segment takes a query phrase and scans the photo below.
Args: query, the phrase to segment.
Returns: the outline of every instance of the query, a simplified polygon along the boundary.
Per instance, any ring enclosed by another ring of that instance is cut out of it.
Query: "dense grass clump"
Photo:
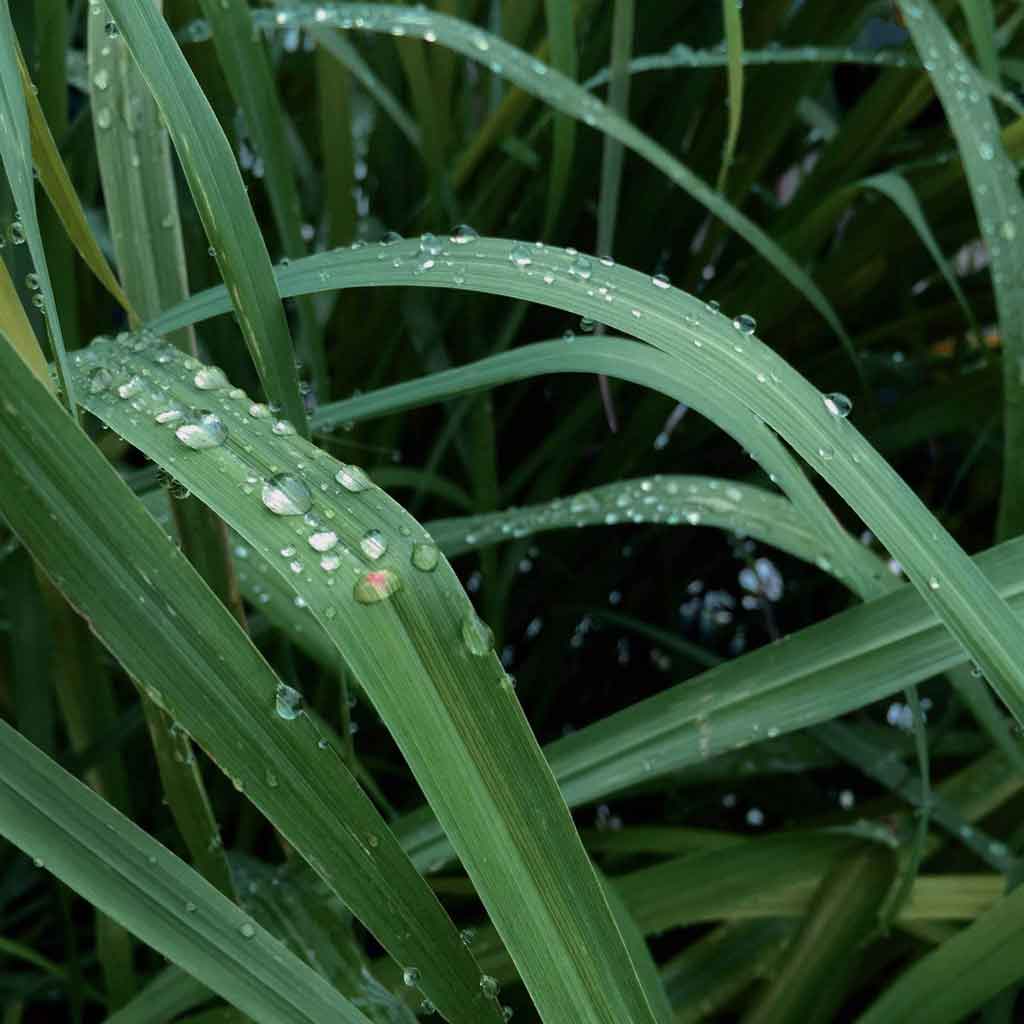
[[[0,624],[0,1024],[313,1022],[618,1024],[1016,1021],[1024,1011],[1024,743],[1024,196],[1024,11],[1009,0],[864,3],[436,0],[421,6],[221,0],[0,0]]]

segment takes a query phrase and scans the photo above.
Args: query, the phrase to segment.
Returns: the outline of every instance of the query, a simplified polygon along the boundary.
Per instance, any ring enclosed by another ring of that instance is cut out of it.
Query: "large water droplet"
[[[532,262],[532,258],[530,250],[526,244],[517,241],[511,248],[509,254],[509,259],[515,266],[523,268],[529,266]]]
[[[372,529],[365,533],[360,542],[360,547],[363,553],[371,560],[376,560],[383,556],[387,550],[388,545],[386,539],[380,530]]]
[[[852,401],[844,393],[834,392],[823,396],[823,400],[825,407],[829,414],[844,419],[849,416],[852,409]]]
[[[401,589],[401,581],[399,576],[390,570],[373,570],[364,574],[354,585],[353,596],[358,603],[366,605],[378,603],[387,600]]]
[[[205,366],[196,372],[194,379],[195,386],[201,390],[215,390],[230,387],[230,383],[223,370],[216,366]]]
[[[478,231],[466,224],[460,224],[453,228],[450,234],[449,239],[452,244],[463,245],[474,243],[479,237]]]
[[[492,650],[494,641],[493,634],[489,626],[481,620],[472,608],[465,616],[462,626],[462,634],[463,640],[469,652],[475,656],[484,656]]]
[[[404,984],[409,987],[413,987],[418,984],[420,977],[420,971],[414,967],[410,966],[404,968],[402,976]]]
[[[334,531],[326,530],[322,530],[313,533],[309,536],[308,541],[310,547],[319,552],[327,552],[334,548],[338,543],[338,539],[337,535]]]
[[[275,711],[278,717],[287,720],[294,720],[302,713],[303,699],[301,693],[288,685],[282,683],[277,686],[275,694]]]
[[[358,466],[343,463],[334,478],[347,490],[353,493],[358,493],[366,490],[372,486],[372,482],[366,473]]]
[[[429,572],[435,569],[439,561],[439,551],[436,545],[430,541],[414,543],[411,554],[411,561],[413,566],[419,570]]]
[[[744,335],[752,335],[756,330],[756,322],[754,318],[748,314],[741,314],[736,317],[732,321],[734,328]]]
[[[312,507],[312,497],[308,486],[300,478],[286,474],[277,474],[264,482],[261,497],[263,503],[272,513],[283,516],[304,515]]]
[[[214,412],[203,412],[190,422],[179,426],[175,432],[178,439],[189,448],[199,450],[217,447],[223,444],[227,437],[227,429],[219,417]]]

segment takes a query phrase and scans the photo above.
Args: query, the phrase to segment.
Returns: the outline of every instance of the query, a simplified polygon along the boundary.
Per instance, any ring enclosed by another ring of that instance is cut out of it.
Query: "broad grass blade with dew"
[[[233,152],[215,116],[160,12],[153,5],[132,0],[108,0],[108,8],[165,120],[219,268],[231,295],[240,328],[270,401],[280,406],[283,414],[302,435],[307,432],[306,415],[298,385],[293,348],[283,309],[274,291],[270,259],[250,205]]]
[[[1005,538],[1024,532],[1024,292],[1019,285],[1024,276],[1024,247],[1018,238],[1024,200],[1017,180],[1018,172],[1005,150],[993,108],[983,88],[984,78],[970,63],[929,0],[899,0],[906,24],[928,72],[955,137],[990,261],[999,324],[1003,370],[1003,478],[996,535]]]
[[[36,275],[35,290],[40,299],[62,389],[62,399],[76,420],[78,416],[76,396],[68,376],[70,371],[54,293],[47,266],[35,201],[31,133],[19,65],[18,47],[7,0],[0,0],[0,155],[17,211],[16,219],[7,227],[7,237],[12,244],[27,243]]]
[[[421,527],[354,467],[339,464],[292,433],[279,431],[265,409],[238,395],[221,376],[207,388],[208,367],[189,368],[169,345],[137,354],[135,337],[120,344],[100,341],[87,348],[77,368],[84,379],[148,368],[150,386],[130,395],[139,409],[127,404],[115,387],[89,392],[88,408],[209,504],[300,593],[378,709],[449,834],[491,916],[501,930],[540,1013],[550,1019],[648,1021],[651,1011],[592,869],[508,679],[493,653],[489,629],[477,618],[459,582]],[[449,1017],[464,1008],[482,1020],[500,1013],[491,982],[474,977],[476,999],[445,1007],[432,989],[441,956],[452,961],[451,951],[438,948],[428,963],[420,924],[411,939],[421,952],[395,958],[417,972],[409,975]],[[203,418],[162,423],[155,418],[201,400],[213,411]],[[284,779],[254,779],[246,773],[245,788],[277,795]],[[316,739],[310,734],[305,756],[316,756]],[[345,829],[359,839],[372,828]]]
[[[0,832],[68,886],[229,1001],[263,1024],[335,1024],[369,1024],[367,1018],[323,979],[180,860],[58,766],[5,723],[0,725]]]
[[[421,989],[452,1021],[470,1024],[501,1019],[496,1004],[480,996],[478,971],[452,923],[347,768],[342,757],[302,709],[300,694],[280,682],[236,622],[150,517],[97,448],[64,415],[8,346],[0,346],[0,379],[4,384],[0,415],[0,476],[10,484],[0,492],[0,509],[25,546],[145,692],[185,729],[345,902],[397,961],[422,970]],[[166,424],[146,423],[164,434],[173,448],[168,463],[177,475],[181,458],[195,455],[211,472],[224,446],[194,450],[176,437],[176,429],[195,446],[223,436],[224,424],[211,418],[175,416],[171,396],[157,393]],[[80,363],[81,382],[94,407],[109,399],[123,406],[151,401],[151,389],[117,362],[85,378],[86,363]],[[257,512],[277,527],[275,551],[294,539],[293,532],[241,488],[253,486],[243,481],[230,492],[232,505]],[[138,361],[138,370],[162,365],[151,361],[158,353],[183,358],[175,349],[131,337],[115,350]],[[97,493],[104,494],[104,516],[90,514]],[[90,363],[111,342],[103,342],[87,348]],[[276,496],[286,484],[267,487]]]
[[[424,37],[429,33],[437,44],[448,46],[479,63],[498,63],[501,75],[549,106],[613,137],[662,172],[743,238],[782,276],[810,302],[840,338],[858,373],[861,367],[849,337],[831,303],[806,272],[759,227],[657,143],[599,101],[573,81],[529,55],[469,23],[424,10],[383,5],[323,4],[315,9],[323,14],[318,18],[312,8],[279,9],[276,15],[253,14],[256,22],[265,28],[326,25],[383,33],[398,30]]]
[[[581,255],[560,249],[484,237],[473,242],[472,276],[457,245],[424,268],[417,243],[395,243],[387,266],[369,248],[326,254],[289,266],[280,275],[282,294],[288,294],[288,279],[302,278],[301,288],[308,291],[376,284],[455,288],[538,302],[605,323],[657,347],[678,365],[678,372],[733,409],[778,434],[838,492],[904,567],[910,579],[982,669],[988,681],[1019,722],[1024,721],[1024,637],[1015,616],[968,557],[925,506],[843,414],[849,411],[824,395],[756,337],[754,319],[744,315],[732,320],[690,295],[622,266],[607,267],[586,257],[589,275],[580,278]],[[218,311],[224,297],[209,293],[156,321],[155,328],[164,330]],[[605,303],[595,289],[616,287],[616,302]]]

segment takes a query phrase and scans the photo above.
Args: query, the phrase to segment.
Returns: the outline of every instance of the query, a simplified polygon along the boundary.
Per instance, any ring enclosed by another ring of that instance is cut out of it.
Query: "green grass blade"
[[[555,115],[553,126],[553,146],[543,234],[550,235],[563,204],[570,176],[575,144],[576,125],[572,117],[563,113]],[[545,14],[552,66],[569,81],[575,82],[578,62],[573,6],[558,0],[545,0]]]
[[[253,26],[248,3],[242,0],[200,0],[219,59],[233,96],[244,115],[247,132],[264,167],[263,181],[269,198],[275,226],[286,257],[293,259],[306,255],[306,246],[302,237],[302,213],[293,164],[287,141],[279,99],[261,38]],[[327,369],[315,310],[310,299],[300,299],[297,305],[302,353],[310,365],[315,388],[320,395],[328,394]]]
[[[615,0],[612,30],[612,42],[608,104],[611,109],[624,118],[628,116],[630,81],[628,63],[632,55],[635,17],[635,0]],[[597,252],[610,257],[614,250],[615,229],[619,204],[624,152],[622,143],[611,136],[605,136],[603,144],[601,175],[601,185],[598,208]]]
[[[736,0],[722,0],[722,15],[726,41],[728,96],[728,127],[723,149],[722,162],[716,186],[719,191],[723,191],[729,168],[734,160],[742,119],[743,81],[743,51],[744,47],[741,3]]]
[[[929,0],[901,1],[901,8],[916,48],[929,66],[932,82],[955,137],[990,260],[1002,348],[1004,444],[1003,475],[997,532],[1003,538],[1024,532],[1024,294],[1019,283],[1024,277],[1024,248],[1018,238],[1021,211],[1024,201],[1017,179],[1017,171],[1002,142],[999,125],[982,85],[985,80],[967,59]]]
[[[207,1001],[210,996],[210,990],[182,969],[172,964],[161,970],[134,999],[108,1018],[104,1024],[163,1024]]]
[[[866,941],[878,929],[877,910],[892,882],[894,865],[891,853],[882,849],[866,849],[840,863],[823,879],[798,933],[787,950],[776,975],[753,1009],[743,1017],[744,1024],[780,1024],[798,1020],[807,1024],[825,1024],[832,1019],[853,979]]]
[[[459,259],[458,245],[441,251],[442,261],[424,260],[414,243],[395,243],[390,267],[365,248],[313,258],[280,273],[281,292],[287,294],[289,280],[301,275],[304,288],[319,290],[370,284],[457,288],[540,302],[602,322],[658,348],[677,364],[676,372],[713,394],[735,413],[754,417],[780,436],[833,487],[905,568],[907,575],[984,672],[986,678],[1019,722],[1024,720],[1024,636],[1015,617],[974,564],[921,501],[844,416],[832,413],[821,392],[754,336],[750,320],[732,320],[695,298],[624,267],[588,264],[591,272],[581,281],[578,270],[580,255],[556,248],[483,238],[475,240],[471,273]],[[219,296],[208,293],[160,319],[158,330],[217,311]],[[605,302],[596,289],[617,288],[615,302]],[[314,283],[307,272],[314,267],[321,272]]]
[[[41,105],[33,89],[19,50],[18,62],[24,84],[34,163],[41,183],[69,238],[82,258],[97,278],[128,314],[137,321],[138,317],[103,254],[87,219],[51,133]]]
[[[73,605],[87,615],[97,636],[116,654],[126,672],[205,749],[400,963],[415,965],[423,972],[421,988],[450,1019],[473,1024],[496,1018],[496,1008],[481,1007],[478,972],[452,924],[338,754],[307,714],[286,718],[274,712],[279,681],[236,623],[130,492],[104,457],[55,405],[8,346],[0,347],[0,379],[4,384],[0,418],[0,509],[20,538]],[[167,428],[149,424],[165,432],[174,446],[169,467],[178,475],[181,452],[192,455]],[[99,492],[104,494],[104,516],[91,515],[90,506]],[[233,498],[249,507],[252,500],[233,487]],[[102,381],[94,378],[86,390],[98,389]],[[139,368],[146,368],[150,357],[143,355]]]
[[[978,65],[986,77],[993,82],[999,82],[999,59],[996,41],[996,22],[991,0],[959,0],[959,5],[965,18]]]
[[[347,1022],[351,1024],[369,1024],[364,1016],[302,962],[172,854],[43,755],[5,723],[0,723],[0,809],[0,828],[8,838],[80,894],[258,1021],[273,1024]]]
[[[21,302],[5,262],[0,259],[0,329],[3,335],[3,342],[10,345],[41,383],[53,392],[54,386],[47,362]]]
[[[950,1024],[967,1019],[973,1011],[1007,986],[1019,981],[1024,973],[1020,952],[1024,936],[1024,886],[1020,886],[967,927],[907,969],[857,1020],[857,1024],[884,1024],[894,1020],[911,1019],[922,1024]]]
[[[760,228],[661,146],[593,97],[573,81],[520,50],[470,24],[432,12],[411,8],[353,4],[329,5],[281,11],[275,16],[281,25],[318,24],[314,10],[324,11],[323,23],[345,28],[389,33],[396,28],[421,37],[431,33],[437,43],[448,46],[478,62],[498,62],[502,76],[555,109],[609,135],[668,176],[672,180],[750,244],[780,275],[790,282],[826,320],[843,342],[855,366],[860,367],[851,341],[831,303],[807,273]],[[270,19],[255,14],[258,23],[271,28]]]
[[[283,309],[275,293],[269,256],[255,220],[233,152],[211,108],[159,11],[153,5],[125,0],[108,0],[109,10],[166,122],[223,279],[227,283],[242,334],[270,400],[280,405],[283,414],[302,434],[307,430],[305,409],[299,391],[292,344]]]
[[[38,293],[42,298],[42,307],[63,393],[63,400],[77,420],[77,400],[69,376],[69,366],[54,292],[47,265],[36,207],[30,126],[19,66],[18,47],[7,0],[0,0],[0,156],[17,209],[16,229],[10,228],[7,235],[14,241],[11,230],[17,230],[21,240],[27,244],[38,281]]]
[[[971,329],[977,331],[979,327],[958,279],[937,242],[918,199],[907,180],[895,171],[864,178],[852,188],[871,188],[883,194],[896,205],[912,225],[960,306]]]
[[[115,387],[89,395],[89,409],[150,456],[206,502],[298,589],[379,711],[456,846],[490,914],[505,938],[542,1016],[552,1020],[649,1021],[652,1014],[580,840],[506,676],[456,576],[432,546],[412,558],[413,544],[429,544],[422,528],[380,490],[347,478],[339,464],[297,437],[275,434],[269,418],[250,416],[248,403],[231,396],[227,387],[202,392],[194,381],[201,369],[184,365],[178,352],[161,344],[146,354],[134,352],[135,337],[122,344],[96,342],[84,352],[78,369],[84,375],[103,369],[123,376],[145,367],[153,384],[135,395],[137,409],[122,400]],[[225,443],[193,452],[153,416],[166,409],[201,402],[217,410],[228,432]],[[257,492],[267,485],[271,503],[277,500],[269,479],[284,467],[300,477],[301,508],[317,517],[319,526],[299,526],[292,516],[272,515]],[[500,1013],[485,984],[473,1002],[444,1005],[426,986],[452,951],[435,951],[432,960],[401,959],[421,972],[419,985],[448,1017],[467,1011],[489,1020]],[[319,555],[322,543],[338,554]],[[252,783],[262,792],[268,784],[259,778]]]

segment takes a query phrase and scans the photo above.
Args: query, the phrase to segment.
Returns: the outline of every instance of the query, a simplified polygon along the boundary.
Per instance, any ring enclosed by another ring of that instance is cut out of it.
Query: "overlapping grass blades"
[[[499,1019],[497,1005],[480,997],[478,972],[449,918],[399,848],[392,834],[350,773],[330,737],[286,700],[283,716],[274,712],[279,681],[236,623],[130,492],[96,447],[62,413],[9,347],[0,346],[0,377],[5,383],[0,422],[0,471],[9,483],[0,497],[0,511],[70,603],[87,615],[94,631],[153,700],[202,746],[400,962],[415,965],[422,971],[421,989],[451,1020],[469,1023]],[[145,347],[133,354],[137,339],[124,348],[124,355],[139,360],[139,375],[118,375],[133,399],[122,400],[136,426],[143,421],[126,403],[149,394]],[[94,405],[107,393],[107,378],[80,379]],[[104,494],[104,516],[92,516],[91,507],[97,493]],[[293,535],[279,522],[278,547]],[[171,432],[175,458],[185,449]],[[96,345],[85,351],[95,360]]]
[[[281,433],[278,424],[218,376],[207,386],[208,370],[165,345],[145,336],[92,343],[76,366],[83,380],[110,373],[110,387],[89,389],[88,408],[209,504],[283,575],[299,584],[307,603],[387,723],[470,874],[539,1008],[554,1019],[646,1021],[651,1012],[596,878],[514,693],[460,584],[417,523],[383,493],[294,434]],[[436,972],[455,972],[451,950],[425,954],[422,924],[409,937],[420,949],[397,959],[418,971],[419,983],[442,1013],[486,1019],[499,1011],[485,983],[470,1001],[453,1001],[454,983],[436,994],[428,989]],[[227,434],[223,441],[194,451],[175,436],[175,423],[203,426],[192,409],[198,402],[213,410]],[[376,860],[375,827],[350,821],[331,824],[332,832],[360,839],[365,854]],[[243,786],[255,799],[274,800],[285,779],[252,778],[246,771]],[[301,718],[301,735],[291,740],[315,758],[318,740],[311,720]],[[375,893],[390,916],[404,916],[394,893]],[[320,858],[289,836],[339,893],[339,881],[325,872]],[[368,909],[346,900],[365,923]],[[291,774],[319,773],[310,763]],[[297,513],[275,516],[272,507]]]
[[[0,832],[87,899],[262,1024],[290,1024],[294,1022],[368,1024],[367,1019],[324,980],[182,862],[58,766],[5,723],[0,723]]]
[[[107,0],[117,30],[122,35],[166,122],[217,264],[229,290],[242,334],[268,395],[303,434],[306,430],[306,414],[299,392],[293,347],[283,310],[273,291],[270,259],[250,205],[234,154],[211,108],[161,14],[154,5],[133,0]],[[101,10],[97,5],[89,16],[96,18]],[[116,113],[107,109],[108,120]]]
[[[732,320],[689,295],[626,268],[606,265],[559,248],[480,238],[465,251],[455,244],[437,254],[424,253],[415,241],[375,249],[363,247],[308,258],[278,272],[281,294],[373,285],[461,288],[538,302],[587,317],[643,339],[677,361],[679,370],[734,411],[777,433],[842,496],[902,564],[910,579],[983,670],[986,678],[1019,721],[1024,721],[1024,640],[1015,617],[981,573],[928,510],[846,418],[831,413],[821,393],[752,334],[750,320]],[[224,310],[225,294],[212,290],[153,321],[154,330],[169,330]]]

